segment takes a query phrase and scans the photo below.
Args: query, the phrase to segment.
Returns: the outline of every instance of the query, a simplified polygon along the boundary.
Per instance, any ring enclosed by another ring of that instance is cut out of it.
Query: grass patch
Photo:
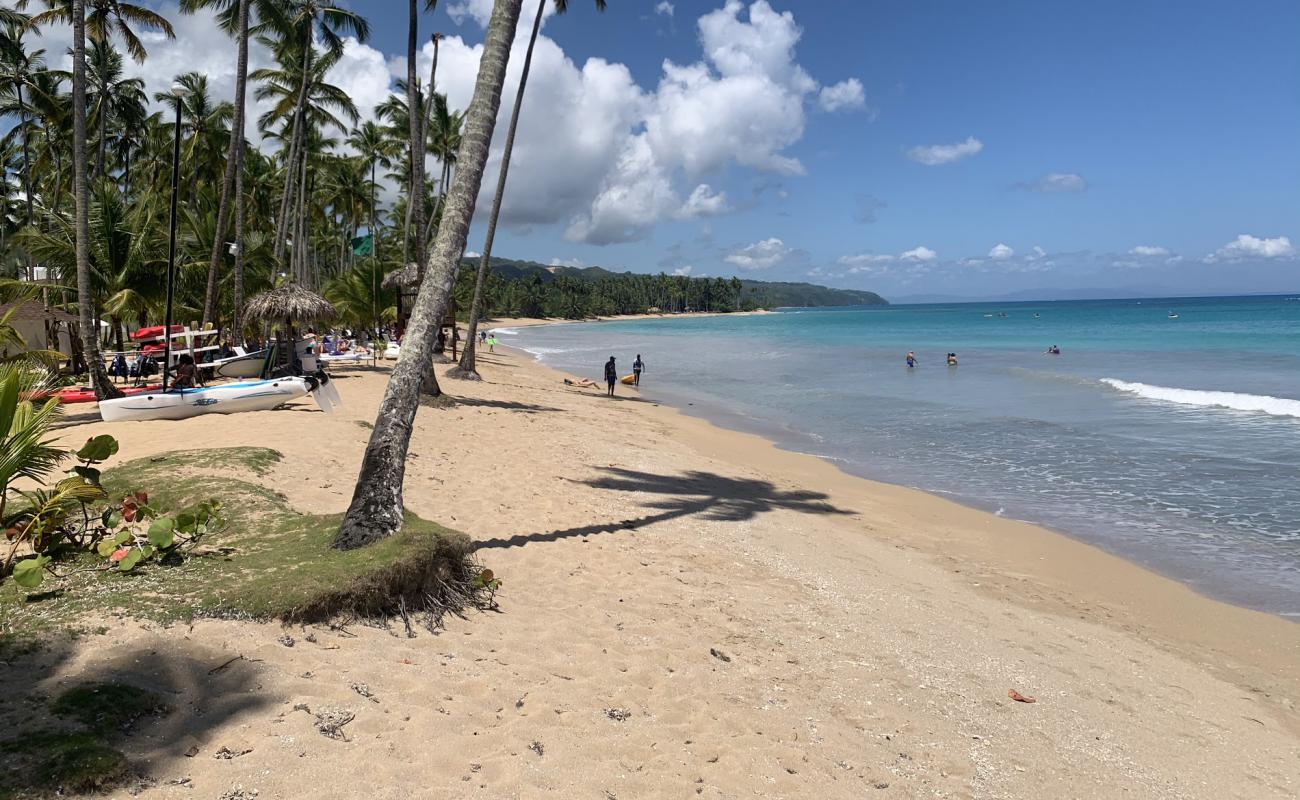
[[[175,511],[211,498],[221,500],[228,523],[224,530],[209,535],[177,565],[153,565],[132,573],[75,570],[103,563],[88,552],[67,555],[57,563],[58,578],[46,580],[39,593],[28,594],[10,580],[0,584],[0,642],[7,636],[113,626],[119,614],[166,622],[204,616],[308,620],[330,616],[385,616],[435,608],[440,604],[473,604],[477,595],[467,584],[477,572],[469,561],[471,545],[463,535],[408,514],[402,532],[372,546],[340,552],[330,546],[342,516],[302,514],[290,507],[283,495],[249,479],[269,473],[281,459],[277,452],[263,448],[229,448],[134,460],[105,472],[103,482],[113,498],[140,488],[149,492],[151,506]]]
[[[128,763],[125,756],[93,733],[77,732],[41,731],[27,734],[0,743],[0,750],[6,767],[0,774],[0,800],[86,792],[109,787],[128,775]]]

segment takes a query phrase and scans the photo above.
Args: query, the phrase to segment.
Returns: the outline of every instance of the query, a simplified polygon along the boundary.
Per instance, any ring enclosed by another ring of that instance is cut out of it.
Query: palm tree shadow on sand
[[[614,491],[646,493],[658,496],[643,506],[658,511],[636,518],[559,530],[483,540],[477,543],[477,549],[519,547],[530,543],[551,542],[563,539],[632,530],[682,517],[693,516],[715,521],[747,521],[764,513],[782,510],[821,515],[851,515],[855,512],[830,505],[827,494],[805,490],[782,490],[769,481],[729,477],[701,471],[691,471],[678,475],[661,475],[607,466],[598,477],[576,482],[595,488]]]

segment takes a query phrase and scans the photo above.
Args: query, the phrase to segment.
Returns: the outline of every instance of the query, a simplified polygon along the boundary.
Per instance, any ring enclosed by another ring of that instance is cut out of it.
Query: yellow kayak
[[[629,385],[633,384],[635,380],[635,374],[630,374],[621,378],[621,383]]]

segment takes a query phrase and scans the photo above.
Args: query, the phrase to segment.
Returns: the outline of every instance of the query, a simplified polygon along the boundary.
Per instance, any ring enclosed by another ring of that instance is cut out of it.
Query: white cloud
[[[655,7],[656,14],[668,16],[673,16],[675,8],[673,4],[667,0],[661,0]]]
[[[989,258],[996,261],[1003,261],[1014,257],[1015,252],[1012,248],[1005,244],[999,243],[992,248],[988,254]]]
[[[1168,256],[1169,252],[1166,248],[1159,246],[1140,245],[1133,248],[1128,252],[1131,255],[1142,257],[1159,257]]]
[[[481,256],[481,252],[472,250],[468,250],[464,253],[464,257],[469,258],[477,258]]]
[[[833,85],[823,87],[820,91],[818,97],[819,106],[825,111],[832,112],[844,110],[852,110],[864,108],[866,104],[864,88],[861,82],[855,78],[849,78]]]
[[[1258,238],[1248,234],[1239,234],[1237,238],[1220,249],[1206,259],[1208,261],[1236,261],[1253,258],[1271,259],[1290,258],[1296,256],[1296,250],[1287,236],[1272,238]]]
[[[983,150],[983,143],[974,137],[968,137],[965,141],[952,144],[928,145],[918,145],[907,150],[906,154],[908,158],[919,163],[930,166],[941,165],[955,162],[977,154]]]
[[[895,256],[888,254],[877,254],[863,253],[865,254],[846,255],[839,258],[838,263],[848,266],[861,266],[893,262],[895,260]]]
[[[924,246],[919,246],[911,250],[906,251],[899,256],[900,261],[925,262],[930,262],[936,260],[938,256],[937,252]]]
[[[1048,254],[1046,250],[1040,246],[1035,245],[1030,253],[1025,256],[1026,260],[1031,261],[1040,260],[1048,256]]]
[[[880,272],[884,270],[896,260],[895,256],[887,254],[875,254],[866,253],[841,256],[837,262],[848,267],[847,273],[852,274]]]
[[[563,267],[582,268],[587,265],[581,260],[577,258],[561,259],[557,257],[553,257],[548,266],[555,267]]]
[[[742,269],[751,270],[767,269],[779,263],[789,256],[792,252],[781,239],[773,237],[752,244],[729,253],[724,260]]]
[[[1081,175],[1074,173],[1059,173],[1053,172],[1046,175],[1037,181],[1016,183],[1014,187],[1021,190],[1048,193],[1067,193],[1082,192],[1087,189],[1087,182]]]
[[[686,219],[707,216],[714,216],[728,212],[729,208],[725,192],[714,192],[709,184],[698,184],[676,214],[677,218]]]
[[[692,273],[694,268],[693,265],[686,265],[681,267],[680,267],[673,270],[673,274],[677,276],[688,276]]]

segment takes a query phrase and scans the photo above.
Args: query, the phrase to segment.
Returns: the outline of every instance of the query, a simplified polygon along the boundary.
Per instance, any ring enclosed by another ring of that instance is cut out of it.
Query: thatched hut
[[[417,286],[419,273],[418,266],[416,262],[409,262],[404,266],[387,273],[382,282],[382,287],[387,289],[396,288],[400,290],[406,290]]]
[[[283,332],[290,343],[296,343],[295,322],[331,321],[337,314],[336,307],[322,296],[303,287],[291,280],[277,287],[260,293],[247,302],[246,317],[269,322],[284,320]],[[293,363],[296,349],[292,344],[288,347],[279,347],[280,352],[284,354],[279,360],[288,363]]]
[[[419,292],[419,268],[417,262],[408,262],[405,266],[388,272],[382,282],[382,286],[387,289],[397,288],[397,303],[398,318],[397,322],[399,330],[404,330],[410,314],[410,304]],[[454,296],[448,299],[448,307],[438,333],[434,349],[435,359],[443,355],[446,345],[448,336],[452,336],[452,358],[456,358],[456,305]]]

